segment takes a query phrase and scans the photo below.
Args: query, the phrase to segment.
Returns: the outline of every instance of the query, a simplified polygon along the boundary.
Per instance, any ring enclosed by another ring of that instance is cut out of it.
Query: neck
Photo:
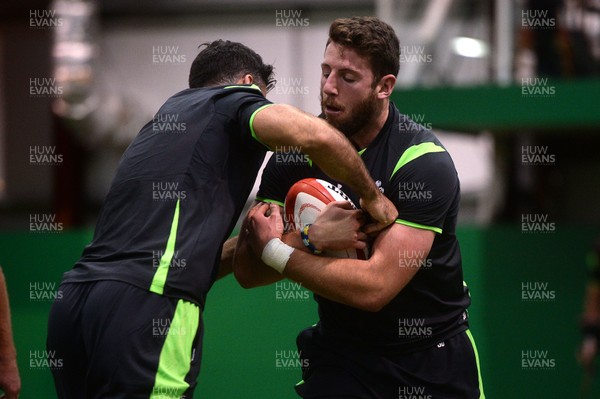
[[[349,138],[352,143],[360,150],[361,150],[369,146],[371,142],[375,139],[387,121],[389,113],[389,100],[382,103],[382,109],[376,112],[371,122],[367,124],[364,128],[360,130]]]

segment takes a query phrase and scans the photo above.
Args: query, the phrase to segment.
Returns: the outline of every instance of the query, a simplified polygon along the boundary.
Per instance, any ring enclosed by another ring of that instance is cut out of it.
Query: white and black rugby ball
[[[354,209],[356,209],[355,205],[347,195],[338,187],[324,180],[313,178],[306,178],[297,182],[291,187],[286,196],[284,209],[285,221],[291,224],[297,230],[302,229],[305,224],[313,224],[320,213],[330,202],[339,201],[349,201]],[[327,256],[342,258],[363,259],[368,259],[368,249],[360,250],[350,248],[342,251],[327,251],[323,253]]]

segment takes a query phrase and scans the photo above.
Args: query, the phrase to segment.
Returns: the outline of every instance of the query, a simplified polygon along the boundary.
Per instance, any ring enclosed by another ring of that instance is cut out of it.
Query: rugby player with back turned
[[[123,155],[99,216],[93,239],[73,268],[64,275],[61,285],[62,299],[54,302],[49,317],[47,348],[63,361],[63,367],[52,371],[59,398],[192,398],[200,368],[203,329],[202,316],[208,291],[217,277],[230,272],[235,239],[225,244],[250,192],[267,150],[283,145],[299,147],[330,176],[346,183],[359,193],[363,204],[377,223],[371,228],[381,229],[393,222],[396,212],[392,204],[380,194],[359,157],[345,137],[325,122],[289,106],[273,104],[264,97],[272,82],[272,66],[264,64],[260,56],[242,44],[219,40],[207,44],[193,61],[189,78],[189,88],[170,97],[157,112],[161,115],[175,115],[185,131],[178,132],[155,130],[152,121],[144,126]],[[285,258],[285,248],[278,246],[265,254],[273,259]],[[174,194],[156,196],[156,190],[176,190]],[[157,326],[168,326],[168,333],[155,334]]]

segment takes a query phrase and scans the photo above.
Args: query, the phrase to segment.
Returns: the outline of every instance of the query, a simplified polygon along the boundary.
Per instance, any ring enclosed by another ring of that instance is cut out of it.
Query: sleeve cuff
[[[401,219],[396,219],[395,222],[396,223],[419,229],[429,230],[442,235],[443,231],[441,228],[430,226],[420,224],[408,221]]]
[[[256,201],[260,202],[271,203],[284,207],[284,203],[280,201],[273,199],[262,197],[257,196],[255,199]]]

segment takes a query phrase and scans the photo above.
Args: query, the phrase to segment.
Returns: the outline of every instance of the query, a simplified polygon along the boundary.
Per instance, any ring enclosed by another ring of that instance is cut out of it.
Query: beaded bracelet
[[[314,245],[310,242],[308,235],[309,229],[311,225],[312,224],[306,224],[301,231],[301,237],[304,244],[313,254],[318,255],[322,253],[323,252],[317,249],[316,249]]]

